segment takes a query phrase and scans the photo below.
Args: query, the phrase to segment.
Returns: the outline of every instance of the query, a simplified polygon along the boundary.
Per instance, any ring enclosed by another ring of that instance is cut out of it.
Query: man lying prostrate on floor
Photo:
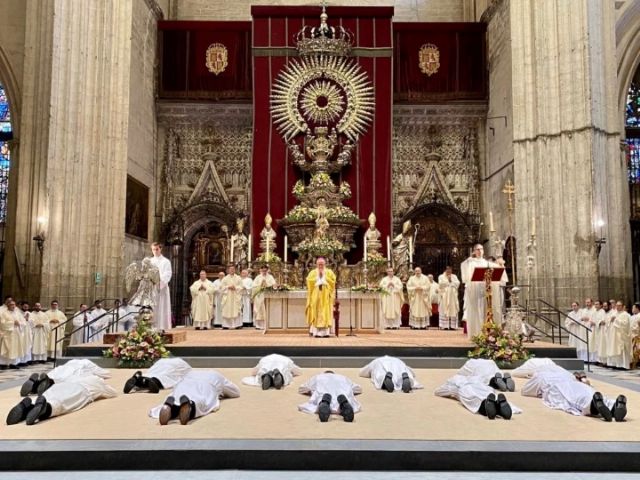
[[[63,382],[75,377],[80,377],[88,375],[94,375],[105,379],[110,378],[111,375],[109,371],[98,366],[88,359],[74,359],[66,363],[53,369],[47,373],[34,373],[29,378],[21,387],[20,395],[24,397],[31,394],[36,394],[41,395],[54,384]]]
[[[424,387],[416,381],[414,371],[397,357],[385,356],[375,359],[361,369],[359,373],[360,377],[370,378],[376,389],[383,389],[390,393],[400,390],[407,393],[414,389],[420,389]]]
[[[523,363],[521,366],[511,371],[511,376],[518,378],[530,378],[537,372],[543,369],[549,368],[550,369],[560,368],[563,370],[565,370],[560,367],[552,360],[548,358],[531,358]]]
[[[558,366],[544,365],[538,368],[522,388],[522,395],[527,396],[542,398],[544,405],[550,408],[564,411],[573,415],[600,416],[607,422],[611,422],[614,417],[617,422],[623,421],[627,413],[627,398],[623,395],[619,395],[615,401],[606,397],[589,385],[584,375],[572,373]]]
[[[163,389],[173,388],[176,385],[188,374],[192,371],[192,367],[186,362],[180,358],[161,358],[143,375],[141,371],[136,371],[133,376],[126,381],[123,390],[125,394],[135,391],[147,391],[150,393],[157,393]]]
[[[266,390],[272,387],[279,389],[290,384],[295,376],[302,374],[302,369],[295,364],[289,357],[277,354],[271,354],[261,358],[258,364],[253,368],[251,377],[244,377],[241,383],[251,386],[257,386],[261,385],[262,389]]]
[[[7,425],[13,425],[26,420],[26,425],[32,425],[52,417],[58,416],[82,409],[88,404],[101,398],[114,398],[118,393],[101,378],[95,375],[72,376],[63,382],[54,384],[49,388],[33,402],[30,397],[23,398],[9,413],[7,417]]]
[[[501,393],[496,396],[494,390],[486,384],[485,378],[476,376],[462,375],[458,374],[450,378],[442,385],[435,390],[434,395],[442,397],[450,397],[459,400],[462,405],[473,413],[477,413],[486,416],[490,419],[494,419],[498,416],[506,420],[510,420],[513,414],[518,414],[523,411],[513,404],[509,404],[505,396]]]
[[[480,377],[485,384],[490,386],[503,392],[508,391],[512,392],[515,391],[515,383],[510,374],[501,372],[497,365],[493,360],[485,359],[470,359],[458,370],[458,375]]]
[[[354,396],[362,392],[361,387],[344,376],[331,371],[327,371],[323,373],[316,375],[299,387],[299,393],[312,395],[309,401],[298,406],[299,410],[306,413],[315,414],[317,413],[321,422],[327,422],[332,414],[338,414],[342,416],[345,422],[353,422],[354,418],[354,414],[360,411],[361,406]]]
[[[163,404],[152,409],[149,413],[150,417],[159,419],[160,425],[166,425],[173,419],[178,418],[182,425],[186,425],[191,420],[206,415],[219,409],[221,397],[236,398],[240,396],[240,391],[238,387],[219,373],[215,371],[198,371],[192,370],[178,383],[174,387],[172,391]]]

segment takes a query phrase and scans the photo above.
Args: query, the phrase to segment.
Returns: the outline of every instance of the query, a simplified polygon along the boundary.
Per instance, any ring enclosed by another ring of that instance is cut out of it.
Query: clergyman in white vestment
[[[179,418],[182,425],[186,425],[191,420],[206,415],[219,409],[221,397],[236,398],[240,396],[239,388],[217,371],[193,371],[189,373],[177,384],[173,387],[173,391],[166,398],[164,403],[155,407],[148,413],[151,418],[159,418],[161,425],[165,425],[174,418]]]
[[[401,360],[398,358],[384,355],[375,359],[361,369],[359,373],[360,377],[370,378],[376,389],[383,389],[390,393],[396,391],[401,391],[408,393],[415,389],[422,389],[423,387],[416,379],[413,370]]]
[[[151,247],[152,252],[151,263],[158,268],[159,272],[160,281],[156,288],[155,304],[153,314],[155,328],[161,331],[164,330],[166,331],[171,329],[172,325],[171,305],[169,283],[172,277],[172,272],[171,261],[162,255],[162,245],[154,241]]]
[[[254,297],[253,302],[253,319],[256,330],[257,329],[265,330],[267,318],[266,307],[264,297],[264,293],[261,293],[263,289],[274,286],[276,283],[275,278],[269,273],[266,265],[260,266],[260,273],[254,278],[253,283],[252,290]]]
[[[252,376],[243,378],[241,383],[251,386],[258,386],[264,383],[264,375],[271,375],[270,381],[272,385],[276,370],[282,377],[283,382],[282,386],[286,386],[290,384],[295,376],[302,375],[302,369],[298,366],[288,357],[278,354],[271,354],[261,358],[256,366],[252,369]]]
[[[126,381],[123,391],[126,393],[141,391],[148,391],[152,393],[156,393],[162,389],[172,388],[177,384],[188,374],[192,371],[192,368],[187,362],[180,358],[161,358],[152,365],[144,375],[141,371],[135,372],[133,376]]]
[[[312,396],[307,402],[298,406],[299,410],[306,413],[313,414],[318,413],[321,422],[327,422],[331,414],[338,414],[342,416],[345,421],[349,422],[353,421],[353,415],[361,410],[361,406],[354,396],[362,392],[361,387],[342,375],[328,371],[324,373],[316,375],[299,387],[299,393]]]
[[[441,329],[454,330],[458,328],[459,301],[458,294],[460,282],[456,275],[453,272],[451,266],[447,266],[444,273],[438,277],[438,285],[440,290],[439,315],[439,326]]]
[[[196,330],[204,329],[208,329],[213,313],[213,307],[215,291],[212,282],[208,280],[206,271],[201,270],[199,274],[199,279],[194,282],[190,287],[190,291],[192,299],[191,310],[191,314],[194,326]]]

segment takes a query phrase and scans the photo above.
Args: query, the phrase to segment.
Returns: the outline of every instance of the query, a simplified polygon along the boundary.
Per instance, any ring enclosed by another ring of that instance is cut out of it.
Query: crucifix
[[[513,285],[517,285],[516,279],[515,256],[513,241],[514,240],[513,231],[513,217],[514,205],[513,198],[516,192],[514,184],[508,179],[502,191],[507,197],[507,209],[509,213],[509,224],[510,234],[508,238],[509,242],[509,248],[511,256],[512,276]]]

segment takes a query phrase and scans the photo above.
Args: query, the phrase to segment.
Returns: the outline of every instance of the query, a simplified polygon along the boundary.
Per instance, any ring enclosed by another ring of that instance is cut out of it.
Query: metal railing
[[[544,306],[547,311],[543,313],[541,309],[532,309],[530,304],[527,305],[527,316],[532,316],[548,324],[551,328],[551,339],[552,343],[556,344],[556,336],[560,345],[562,345],[562,334],[565,332],[567,337],[572,337],[585,344],[586,350],[586,358],[590,359],[589,335],[593,330],[582,323],[543,299],[539,298],[531,303],[537,303]],[[563,318],[569,320],[574,324],[583,329],[584,337],[576,334],[564,326],[562,322]],[[557,317],[557,322],[547,316],[548,311]],[[587,361],[587,367],[590,372],[589,361]],[[529,326],[533,326],[529,322]],[[539,332],[541,330],[536,328]]]

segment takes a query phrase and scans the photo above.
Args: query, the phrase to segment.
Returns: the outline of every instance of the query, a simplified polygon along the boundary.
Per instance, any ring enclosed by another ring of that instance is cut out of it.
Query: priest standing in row
[[[460,282],[456,275],[453,272],[451,266],[447,266],[444,273],[438,277],[438,284],[440,291],[439,316],[439,328],[449,330],[455,330],[458,326],[459,302],[458,293]]]
[[[171,263],[167,258],[162,255],[162,244],[155,242],[151,245],[152,254],[151,263],[158,268],[160,279],[159,283],[156,287],[155,305],[153,314],[155,326],[160,331],[166,331],[172,328],[171,313],[171,309],[169,285],[172,275],[172,270]]]
[[[206,270],[201,270],[199,274],[199,279],[194,282],[190,287],[190,291],[192,299],[191,312],[192,319],[196,330],[207,330],[212,317],[214,297],[215,293],[213,284],[207,277]]]
[[[268,267],[265,265],[260,266],[260,273],[254,278],[253,283],[252,290],[254,297],[253,309],[254,319],[254,324],[256,329],[265,330],[266,328],[266,308],[263,290],[266,288],[272,287],[276,284],[275,279],[268,271]]]
[[[242,290],[243,286],[241,277],[236,274],[234,265],[228,266],[228,273],[221,282],[222,298],[222,323],[223,329],[237,329],[242,328],[242,318],[241,314],[242,302]]]
[[[387,268],[387,276],[380,281],[380,286],[383,291],[381,298],[381,307],[386,329],[399,329],[401,322],[401,310],[404,303],[403,285],[399,277],[395,276],[393,268]],[[428,298],[428,290],[426,294]]]
[[[243,269],[241,272],[242,290],[241,288],[242,308],[242,326],[253,326],[252,318],[252,314],[251,297],[252,293],[253,281],[249,275],[249,271],[247,269]]]
[[[431,283],[427,275],[423,275],[420,267],[416,267],[413,274],[407,282],[407,290],[410,304],[410,320],[409,322],[411,329],[428,329],[432,306],[431,299]]]

